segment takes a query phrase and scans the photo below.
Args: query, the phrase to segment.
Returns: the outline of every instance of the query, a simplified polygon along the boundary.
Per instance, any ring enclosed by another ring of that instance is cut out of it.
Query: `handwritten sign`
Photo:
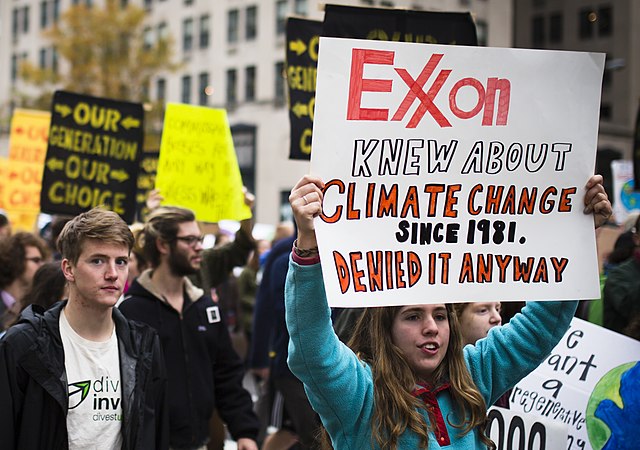
[[[486,432],[499,449],[516,450],[566,450],[567,432],[568,427],[564,424],[549,420],[545,418],[533,415],[502,408],[493,407],[488,410]]]
[[[612,445],[622,439],[639,444],[637,427],[631,424],[637,423],[640,374],[640,342],[574,317],[570,328],[548,358],[540,366],[513,389],[510,399],[510,409],[533,414],[567,424],[569,428],[567,449],[601,449],[611,439],[610,448],[626,448]]]
[[[24,109],[16,109],[12,117],[11,126],[11,132],[9,140],[9,159],[14,160],[32,163],[38,163],[43,166],[47,149],[49,126],[50,128],[51,115],[49,112]]]
[[[360,306],[469,301],[594,298],[599,296],[598,269],[592,217],[583,213],[583,189],[595,164],[600,88],[604,58],[602,54],[466,47],[321,38],[311,170],[326,182],[323,213],[316,225],[327,295],[331,306]]]
[[[118,101],[81,95],[56,90],[52,104],[52,117],[41,194],[42,212],[75,215],[100,205],[117,213],[128,223],[132,223],[135,215],[136,180],[143,139],[143,110],[141,104]]]
[[[206,222],[217,222],[224,219],[241,220],[251,217],[251,211],[244,203],[244,195],[242,191],[242,181],[225,110],[173,103],[169,103],[166,110],[156,180],[156,186],[164,198],[163,204],[182,206],[193,210],[198,220]]]

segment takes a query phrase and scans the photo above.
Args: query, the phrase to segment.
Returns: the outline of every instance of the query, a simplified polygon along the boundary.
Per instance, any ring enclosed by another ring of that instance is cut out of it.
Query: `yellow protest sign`
[[[42,111],[22,109],[16,109],[12,117],[9,144],[9,159],[42,164],[44,163],[47,147],[49,129],[51,117],[50,113]]]
[[[4,191],[5,187],[8,183],[8,159],[0,156],[0,209],[5,209],[4,198]]]
[[[169,103],[166,110],[156,180],[156,186],[164,198],[163,204],[185,207],[194,210],[197,220],[207,222],[217,222],[224,219],[231,220],[241,220],[251,217],[250,208],[245,205],[241,176],[234,148],[226,111],[222,109],[216,109],[173,103]]]
[[[16,230],[33,231],[40,209],[40,196],[42,177],[43,164],[36,162],[27,162],[9,159],[4,162],[2,175],[3,183],[0,193],[1,200],[0,203],[7,212],[13,227]]]

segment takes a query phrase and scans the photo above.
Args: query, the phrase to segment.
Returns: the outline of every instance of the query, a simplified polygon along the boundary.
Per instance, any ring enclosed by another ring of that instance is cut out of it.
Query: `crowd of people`
[[[577,302],[531,302],[507,314],[508,303],[491,302],[332,310],[325,299],[313,220],[322,210],[323,180],[307,175],[291,190],[290,202],[296,226],[285,227],[270,241],[254,239],[251,219],[243,220],[234,236],[218,236],[215,245],[205,247],[203,230],[190,209],[162,205],[158,192],[149,204],[151,211],[143,222],[129,226],[116,214],[98,207],[74,217],[55,217],[39,234],[12,230],[6,216],[0,214],[0,404],[0,432],[4,448],[25,449],[55,448],[222,449],[226,438],[234,439],[239,450],[350,448],[486,448],[492,445],[483,428],[488,406],[509,407],[509,389],[540,364],[563,335],[576,311]],[[636,219],[609,258],[601,301],[603,326],[640,340],[640,218]],[[596,228],[610,219],[611,206],[598,175],[587,181],[584,197],[585,212],[593,214]],[[256,385],[258,398],[246,389],[248,379]],[[245,201],[251,208],[255,198],[246,191]]]

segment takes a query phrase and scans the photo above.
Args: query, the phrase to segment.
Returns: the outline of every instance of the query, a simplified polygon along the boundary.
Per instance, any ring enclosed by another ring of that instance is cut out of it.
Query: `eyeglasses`
[[[202,244],[204,240],[204,236],[195,236],[191,235],[189,236],[176,236],[175,239],[183,242],[192,247],[196,246],[197,243]]]
[[[44,261],[42,257],[25,257],[26,262],[27,261],[31,261],[38,265],[39,264],[43,263]]]

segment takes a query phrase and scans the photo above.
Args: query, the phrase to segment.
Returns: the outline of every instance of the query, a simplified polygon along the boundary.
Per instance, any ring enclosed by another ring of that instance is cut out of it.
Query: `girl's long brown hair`
[[[435,418],[429,413],[429,426],[420,411],[425,408],[423,401],[412,394],[416,381],[416,377],[399,348],[392,342],[391,333],[393,321],[401,307],[381,307],[365,309],[357,322],[348,345],[360,358],[371,365],[374,378],[374,390],[375,406],[371,425],[372,435],[372,448],[376,443],[379,448],[393,450],[397,449],[398,439],[405,431],[409,430],[417,434],[420,441],[420,448],[428,449],[428,432],[434,429]],[[450,383],[450,391],[456,413],[461,419],[460,423],[448,423],[452,426],[461,430],[461,435],[465,435],[474,429],[478,431],[481,441],[491,448],[496,447],[484,432],[486,420],[486,404],[470,375],[463,357],[463,343],[458,320],[451,305],[447,305],[450,334],[448,349],[444,359],[434,373],[433,384]],[[326,432],[321,440],[323,449],[332,449]]]

